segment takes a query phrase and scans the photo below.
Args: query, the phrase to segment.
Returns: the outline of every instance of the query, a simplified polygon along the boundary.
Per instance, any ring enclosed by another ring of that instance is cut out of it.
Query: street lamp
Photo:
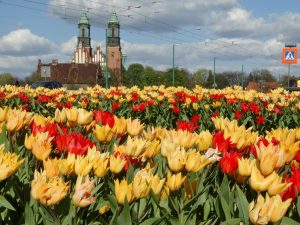
[[[107,90],[108,88],[108,43],[107,38],[108,40],[107,35],[107,27],[105,30],[106,47],[106,59],[105,74],[105,86]]]
[[[175,64],[174,66],[175,62],[174,64],[175,59],[174,61],[175,50],[175,46],[173,43],[173,62],[172,77],[172,86],[175,86]]]
[[[214,79],[212,87],[215,88],[217,88],[216,78],[215,69],[215,65],[216,57],[214,57],[214,62],[213,75],[213,79]]]

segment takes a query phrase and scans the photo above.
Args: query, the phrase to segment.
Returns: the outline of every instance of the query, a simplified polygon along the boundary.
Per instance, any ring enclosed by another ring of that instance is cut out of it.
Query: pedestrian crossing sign
[[[282,53],[282,63],[285,64],[297,64],[298,56],[298,49],[296,48],[283,48]]]

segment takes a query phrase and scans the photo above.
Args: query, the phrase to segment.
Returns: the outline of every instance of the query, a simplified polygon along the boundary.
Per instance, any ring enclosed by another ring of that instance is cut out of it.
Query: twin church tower
[[[111,85],[120,85],[122,76],[122,55],[120,41],[120,24],[116,13],[114,10],[108,19],[106,33],[106,48],[108,49],[101,50],[99,45],[93,52],[91,44],[90,25],[89,19],[86,12],[83,12],[80,17],[78,23],[77,45],[73,55],[72,62],[70,63],[58,63],[57,59],[52,60],[52,62],[44,65],[40,59],[38,59],[37,72],[41,77],[43,79],[61,82],[64,86],[80,87],[98,84],[104,85],[106,66],[106,62],[109,71],[109,75],[111,79]]]
[[[91,42],[90,29],[90,25],[88,17],[86,12],[81,14],[78,24],[78,28],[77,47],[74,54],[73,62],[77,64],[84,63],[99,63],[102,69],[102,71],[105,66],[106,62],[105,54],[100,50],[100,46],[96,47],[96,51],[92,52]],[[122,55],[120,41],[120,26],[118,18],[115,11],[113,11],[108,21],[107,26],[106,36],[107,40],[106,39],[107,49],[107,61],[109,70],[114,73],[118,81],[121,77],[122,61]]]

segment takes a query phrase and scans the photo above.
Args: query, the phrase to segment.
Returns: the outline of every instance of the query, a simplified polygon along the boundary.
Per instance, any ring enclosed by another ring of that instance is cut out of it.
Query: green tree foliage
[[[175,83],[174,81],[175,86],[181,86],[188,87],[190,84],[190,75],[188,71],[184,69],[181,69],[175,68],[174,73],[174,77]],[[169,68],[165,74],[164,78],[164,84],[167,86],[172,86],[173,78],[173,69],[171,68],[170,70]]]
[[[262,80],[266,81],[267,82],[275,82],[276,80],[276,79],[269,70],[263,69],[261,70],[255,70],[250,73],[247,80],[246,79],[247,83],[247,84],[252,81],[253,82],[258,82]]]
[[[30,76],[25,77],[25,81],[27,84],[31,84],[37,81],[38,81],[42,80],[41,76],[36,72],[32,72]]]
[[[13,84],[15,84],[16,80],[18,79],[16,78],[11,74],[9,73],[1,73],[0,76],[0,85]]]
[[[144,69],[143,65],[139,64],[131,64],[128,68],[123,77],[123,84],[130,87],[135,85],[140,86],[142,86],[144,82]]]
[[[195,85],[205,86],[208,78],[209,74],[210,71],[207,69],[198,69],[197,71],[192,74],[192,84]]]

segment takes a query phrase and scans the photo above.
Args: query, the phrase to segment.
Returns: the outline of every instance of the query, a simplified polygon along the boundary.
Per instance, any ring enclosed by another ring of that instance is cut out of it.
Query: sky
[[[77,24],[80,14],[86,11],[90,20],[92,45],[94,49],[99,45],[105,53],[105,30],[109,16],[114,9],[117,13],[121,28],[121,43],[122,51],[126,56],[124,64],[126,68],[133,63],[140,63],[158,70],[165,70],[173,66],[173,44],[174,46],[174,65],[179,68],[184,68],[191,72],[202,68],[213,69],[215,57],[215,72],[232,71],[241,71],[242,67],[246,73],[259,69],[268,69],[277,77],[288,74],[288,66],[282,64],[281,57],[282,49],[286,43],[295,43],[300,47],[300,0],[216,0],[212,1],[204,0],[0,0],[0,73],[8,72],[20,78],[27,76],[36,70],[38,59],[41,59],[43,63],[48,63],[55,59],[62,63],[71,62],[76,45],[78,29]],[[291,65],[290,74],[300,78],[300,62],[296,65]]]

